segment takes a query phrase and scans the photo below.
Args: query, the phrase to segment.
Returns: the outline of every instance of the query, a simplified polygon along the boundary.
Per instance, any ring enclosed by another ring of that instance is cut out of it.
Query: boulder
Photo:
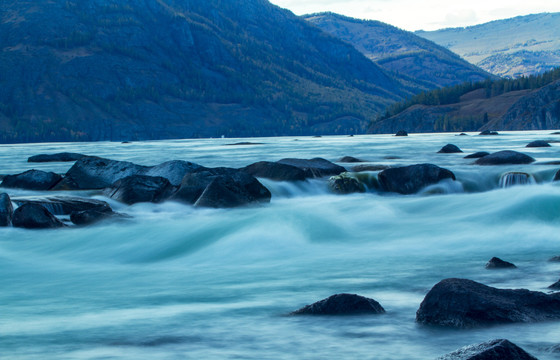
[[[560,170],[558,170],[555,175],[553,181],[560,181]]]
[[[92,209],[80,211],[72,212],[70,215],[70,219],[74,224],[82,226],[89,225],[93,224],[106,219],[113,218],[123,218],[123,215],[115,212],[111,209],[103,208],[98,208],[96,209]]]
[[[537,359],[518,346],[505,339],[496,339],[483,343],[464,347],[437,359],[438,360],[516,360],[537,360]]]
[[[328,182],[328,186],[332,192],[339,194],[362,193],[366,191],[365,187],[356,179],[347,175],[348,174],[342,173],[344,174],[337,175],[330,178]]]
[[[36,162],[40,163],[45,162],[65,162],[76,161],[87,155],[77,153],[65,152],[61,153],[49,154],[41,154],[32,156],[28,158],[27,162]]]
[[[521,164],[529,164],[535,161],[535,159],[525,154],[519,152],[508,150],[504,150],[483,157],[476,160],[474,164],[481,165],[498,165]]]
[[[468,134],[467,134],[463,132],[464,133],[461,133],[455,136],[468,136]]]
[[[306,179],[306,173],[301,169],[295,166],[278,163],[276,162],[260,161],[252,164],[240,169],[242,171],[255,177],[265,178],[277,181],[302,181]]]
[[[344,156],[338,160],[338,162],[347,163],[359,163],[364,162],[366,161],[350,156]]]
[[[365,164],[361,165],[353,166],[352,171],[355,172],[374,171],[379,171],[391,168],[391,166],[390,165],[376,164]]]
[[[159,203],[169,198],[174,193],[175,189],[171,183],[166,178],[142,175],[132,175],[116,181],[112,186],[105,189],[104,194],[110,198],[130,205],[141,202],[148,202]]]
[[[425,187],[437,183],[442,180],[447,179],[456,180],[455,176],[451,171],[432,164],[419,164],[403,167],[392,168],[381,171],[378,175],[378,179],[381,187],[384,191],[400,193],[401,194],[413,194]]]
[[[487,152],[477,152],[472,154],[471,154],[464,157],[466,159],[470,159],[477,158],[475,159],[481,158],[490,154]]]
[[[408,133],[404,130],[400,130],[394,135],[397,136],[408,136]]]
[[[560,262],[560,256],[554,256],[552,257],[547,261],[552,262]]]
[[[535,140],[526,145],[527,148],[544,147],[551,147],[551,145],[547,142],[543,140]]]
[[[453,144],[447,144],[438,151],[438,153],[461,153],[463,152],[460,148]]]
[[[13,206],[10,198],[8,194],[6,193],[1,193],[0,196],[0,227],[5,227],[10,225],[12,221],[13,213]]]
[[[499,135],[499,133],[497,131],[485,130],[481,132],[480,131],[479,135],[488,136],[495,135]]]
[[[199,169],[187,174],[184,178],[178,191],[173,195],[173,199],[198,206],[213,207],[231,207],[262,202],[269,202],[271,197],[270,191],[263,186],[256,178],[246,173],[236,169],[226,168],[209,168],[207,169]]]
[[[65,226],[65,225],[46,209],[42,206],[37,204],[24,204],[16,209],[14,212],[12,222],[13,226],[21,228],[34,229],[59,228]]]
[[[550,289],[556,290],[560,290],[560,280],[558,281],[553,284],[547,287]]]
[[[53,190],[75,190],[98,189],[103,189],[110,186],[117,181],[128,176],[134,175],[142,171],[147,171],[148,167],[138,165],[130,162],[113,160],[96,157],[88,156],[80,159],[69,169],[64,178]]]
[[[451,278],[443,280],[434,286],[428,293],[422,302],[416,314],[416,321],[421,324],[460,328],[470,328],[508,323],[548,321],[560,319],[560,293],[548,294],[521,289],[499,289],[490,287],[471,280]]]
[[[384,308],[375,300],[354,294],[346,294],[336,294],[317,302],[302,308],[291,313],[291,315],[346,315],[369,314],[381,314],[385,313]]]
[[[485,266],[486,269],[509,269],[518,268],[512,263],[508,262],[496,257],[493,257],[493,258],[489,260]]]
[[[178,160],[173,160],[141,170],[137,175],[143,175],[155,177],[161,177],[165,178],[174,186],[179,186],[183,178],[186,174],[195,170],[203,168],[201,165],[194,163],[186,161]]]
[[[45,208],[51,213],[55,215],[69,215],[74,212],[94,209],[103,210],[112,210],[107,202],[98,200],[78,197],[66,196],[54,196],[52,197],[29,197],[13,198],[12,201],[19,206],[30,204],[39,205]]]
[[[320,177],[337,175],[347,170],[343,167],[335,164],[327,160],[322,158],[304,159],[286,158],[278,161],[278,163],[283,164],[294,166],[303,170],[307,178],[318,178]]]
[[[17,188],[31,190],[49,190],[59,182],[62,180],[62,176],[52,172],[47,172],[39,170],[29,170],[19,174],[5,176],[0,186],[10,188]]]

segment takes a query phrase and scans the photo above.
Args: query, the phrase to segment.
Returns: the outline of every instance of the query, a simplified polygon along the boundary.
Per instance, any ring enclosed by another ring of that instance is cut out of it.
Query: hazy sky
[[[329,11],[356,18],[377,20],[391,24],[407,30],[432,30],[449,27],[467,26],[487,22],[492,20],[508,18],[517,16],[543,12],[560,12],[560,0],[430,0],[313,0],[269,0],[273,3],[281,7],[289,9],[297,15],[307,14],[317,12]]]

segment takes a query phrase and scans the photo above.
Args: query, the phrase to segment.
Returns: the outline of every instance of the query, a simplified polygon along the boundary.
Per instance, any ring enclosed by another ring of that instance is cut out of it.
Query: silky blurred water
[[[383,135],[344,137],[176,140],[128,143],[75,143],[0,145],[0,174],[14,174],[33,168],[64,173],[72,163],[26,163],[27,157],[41,153],[76,152],[151,165],[174,159],[191,161],[206,166],[241,167],[257,161],[292,157],[305,158],[322,157],[332,161],[348,155],[366,160],[369,164],[400,165],[431,163],[453,170],[458,181],[439,185],[418,195],[406,196],[376,192],[341,196],[329,193],[326,179],[295,183],[261,180],[274,193],[270,205],[235,209],[200,209],[172,202],[126,206],[89,191],[80,194],[108,201],[116,210],[133,216],[128,221],[87,227],[37,231],[9,228],[0,229],[0,359],[433,359],[463,346],[496,338],[507,338],[540,359],[557,359],[560,333],[558,322],[509,325],[470,330],[445,330],[416,325],[414,315],[427,291],[440,280],[451,277],[467,278],[500,288],[525,288],[542,291],[560,278],[560,264],[546,261],[560,252],[560,187],[551,181],[560,166],[545,163],[560,160],[560,145],[554,142],[550,148],[524,148],[535,139],[560,140],[549,132],[514,132],[493,136],[456,136],[452,134],[414,134],[406,138]],[[388,312],[383,316],[289,317],[288,312],[342,291],[375,298]],[[463,156],[476,151],[490,151],[518,150],[538,159],[533,165],[479,167]],[[530,173],[535,183],[499,189],[500,175],[512,171]],[[518,265],[517,271],[487,271],[483,266],[494,255]],[[459,146],[465,154],[437,154],[438,150],[449,142]],[[5,189],[12,196],[41,195],[45,192]],[[236,142],[254,142],[260,145],[225,146]],[[350,169],[354,164],[341,164]]]

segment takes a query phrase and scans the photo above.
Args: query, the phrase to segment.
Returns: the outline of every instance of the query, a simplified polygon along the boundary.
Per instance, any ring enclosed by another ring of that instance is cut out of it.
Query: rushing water
[[[560,187],[551,181],[560,166],[543,164],[560,159],[560,145],[553,143],[551,148],[523,148],[531,140],[556,138],[548,132],[524,132],[485,137],[448,134],[412,135],[406,138],[380,135],[345,137],[184,140],[143,142],[0,145],[0,173],[11,174],[34,168],[64,173],[72,163],[27,164],[30,155],[70,151],[151,165],[178,158],[209,166],[241,167],[260,160],[274,161],[287,157],[310,158],[319,156],[334,161],[347,154],[376,164],[401,165],[430,162],[454,171],[459,182],[443,183],[419,195],[405,196],[372,192],[342,196],[328,193],[326,179],[295,183],[261,180],[274,194],[270,205],[226,210],[198,209],[177,203],[122,205],[91,191],[82,194],[109,201],[116,210],[133,216],[128,222],[105,223],[85,228],[35,231],[9,228],[0,230],[0,359],[23,359],[432,359],[466,345],[498,338],[507,338],[542,360],[559,358],[560,328],[558,322],[508,325],[472,330],[445,330],[416,325],[414,315],[427,291],[440,280],[451,277],[467,278],[497,287],[543,291],[560,277],[560,264],[546,261],[560,252]],[[291,317],[286,314],[314,301],[342,292],[355,293],[377,299],[388,312],[383,316]],[[521,151],[538,159],[535,165],[478,167],[462,157],[478,150],[491,152],[507,149]],[[507,172],[525,172],[531,175],[531,184],[499,188],[500,177]],[[483,267],[493,255],[517,264],[518,270],[488,271]],[[450,142],[460,147],[466,154],[437,154],[438,149]],[[41,195],[30,191],[8,190],[9,195]],[[239,141],[258,142],[262,145],[224,146]]]

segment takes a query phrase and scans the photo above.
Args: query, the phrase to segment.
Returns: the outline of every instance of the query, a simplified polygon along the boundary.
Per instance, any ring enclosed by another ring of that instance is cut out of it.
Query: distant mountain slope
[[[364,20],[355,19],[332,13],[319,13],[303,16],[306,20],[337,37],[351,44],[369,58],[385,69],[420,80],[426,87],[431,89],[439,87],[448,86],[468,81],[480,81],[492,76],[481,69],[469,63],[450,51],[434,43],[412,33],[378,21]]]
[[[494,21],[480,25],[463,28],[452,28],[433,31],[418,31],[416,34],[445,47],[458,54],[468,61],[479,66],[489,72],[500,76],[517,77],[524,75],[538,74],[560,66],[560,13],[542,13],[533,15],[521,16],[509,19]]]
[[[486,81],[481,83],[460,85],[419,94],[404,102],[394,104],[388,108],[386,114],[373,122],[369,130],[370,133],[394,133],[401,129],[411,132],[479,131],[484,130],[543,130],[560,128],[560,67],[541,75],[511,80]]]
[[[49,1],[0,1],[0,141],[124,140],[222,136],[249,136],[330,133],[352,133],[364,131],[370,119],[388,104],[416,91],[418,87],[407,80],[400,80],[378,67],[351,46],[323,32],[287,11],[262,0],[53,0]]]

